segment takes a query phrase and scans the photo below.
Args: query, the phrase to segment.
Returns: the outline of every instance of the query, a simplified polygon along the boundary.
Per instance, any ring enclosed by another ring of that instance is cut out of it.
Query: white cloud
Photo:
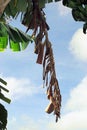
[[[58,2],[58,11],[61,16],[65,16],[69,14],[70,12],[71,14],[71,9],[63,5],[62,2]]]
[[[61,130],[87,130],[87,111],[73,111],[75,112],[71,112],[66,114],[62,116],[58,123],[55,123],[54,118],[52,121],[52,117],[50,120],[50,118],[48,119],[44,117],[43,121],[41,116],[40,120],[37,120],[37,119],[26,116],[26,118],[22,118],[21,116],[20,122],[16,119],[17,120],[13,120],[13,122],[9,122],[9,124],[8,128],[12,128],[13,126],[13,130],[15,130],[16,127],[16,130],[30,130],[28,129],[35,130],[58,130],[58,129]]]
[[[73,53],[75,57],[83,61],[87,61],[87,35],[83,33],[83,29],[78,29],[73,36],[71,41],[70,44],[70,50],[72,53],[72,55]]]
[[[4,95],[10,98],[11,98],[12,101],[19,99],[25,96],[30,96],[34,94],[36,94],[42,92],[42,88],[40,87],[35,86],[32,82],[31,84],[31,82],[28,78],[24,78],[18,79],[14,77],[9,77],[5,78],[2,78],[6,80],[8,84],[6,84],[8,85],[4,87],[7,88],[9,91],[9,93],[4,92]]]
[[[13,127],[14,125],[14,129],[12,130],[15,130],[16,127],[16,130],[30,130],[28,129],[34,130],[38,130],[39,124],[38,124],[33,121],[31,120],[33,119],[29,120],[31,119],[27,119],[25,124],[25,121],[24,119],[24,123],[20,124],[22,125],[18,124],[16,123],[18,122],[14,122]],[[20,121],[22,121],[21,119]],[[10,123],[9,125],[11,125]]]
[[[67,109],[68,110],[72,111],[77,110],[82,110],[80,111],[85,110],[87,110],[87,77],[85,77],[81,82],[81,83],[76,86],[76,87],[72,89],[70,93],[70,97],[69,100],[68,100],[66,105]]]
[[[72,112],[68,113],[63,116],[62,117],[60,121],[56,124],[52,123],[49,124],[49,130],[54,130],[52,129],[59,130],[57,129],[62,130],[87,130],[87,121],[86,123],[87,119],[87,115],[86,117],[87,113],[87,111],[83,111],[81,112]]]
[[[22,115],[18,121],[16,117],[16,119],[13,117],[10,121],[9,119],[8,125],[8,129],[12,129],[13,127],[13,130],[16,130],[14,129],[19,130],[45,130],[43,129],[47,128],[47,124],[45,119],[43,120],[39,119],[38,121],[35,117],[34,119],[30,117],[27,115],[23,115],[23,117]]]

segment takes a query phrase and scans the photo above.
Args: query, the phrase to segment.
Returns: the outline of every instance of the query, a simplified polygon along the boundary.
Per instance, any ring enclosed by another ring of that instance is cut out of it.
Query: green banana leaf
[[[6,102],[10,104],[11,100],[3,95],[4,94],[0,93],[0,99],[1,99]]]
[[[4,51],[4,50],[7,46],[8,38],[6,37],[0,37],[0,51]]]
[[[9,90],[5,88],[1,85],[0,84],[0,89],[2,89],[7,92],[9,92]]]
[[[27,4],[26,0],[17,0],[16,6],[17,5],[16,7],[19,12],[24,12],[26,10]],[[20,5],[20,3],[21,3],[21,4]]]
[[[0,99],[8,103],[12,102],[11,101],[10,99],[4,96],[1,92],[1,90],[3,90],[7,92],[8,92],[10,91],[1,85],[0,86]],[[1,78],[0,77],[0,82],[5,85],[7,85],[7,82]]]
[[[21,50],[20,45],[20,43],[12,42],[14,41],[10,40],[10,49],[12,49],[12,51],[20,51]]]
[[[4,51],[7,47],[9,43],[9,45],[10,49],[14,51],[20,51],[26,49],[27,45],[28,47],[29,42],[32,42],[32,38],[30,36],[18,29],[13,27],[10,25],[0,22],[0,51]]]
[[[0,77],[0,82],[4,84],[5,85],[7,85],[7,82],[1,78]]]

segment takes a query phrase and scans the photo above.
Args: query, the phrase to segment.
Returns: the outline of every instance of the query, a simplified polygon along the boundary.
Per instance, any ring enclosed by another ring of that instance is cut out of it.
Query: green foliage
[[[7,120],[7,114],[8,114],[6,109],[5,108],[1,103],[0,106],[0,130],[6,130]],[[6,102],[6,103],[10,103],[12,101],[10,99],[4,96],[4,94],[2,94],[1,90],[5,90],[3,91],[8,92],[10,91],[1,85],[0,86],[0,99]],[[1,78],[0,79],[0,83],[4,85],[7,85],[7,82]]]
[[[6,109],[5,108],[1,103],[0,105],[0,130],[5,130],[6,129],[7,121],[7,114],[8,114]]]
[[[6,49],[8,44],[9,44],[10,49],[12,49],[14,51],[18,51],[23,50],[28,46],[29,42],[33,42],[32,41],[31,37],[20,30],[9,25],[4,23],[0,22],[0,51],[4,51]]]
[[[10,17],[15,18],[17,18],[18,15],[21,14],[21,22],[23,25],[28,27],[31,29],[34,29],[34,24],[32,20],[33,14],[32,15],[32,10],[34,10],[33,3],[34,1],[34,3],[38,1],[39,5],[39,7],[41,10],[46,7],[44,6],[48,3],[49,3],[53,2],[53,0],[27,0],[29,1],[25,0],[11,0],[6,7],[3,13],[0,18],[0,21],[4,23],[6,22],[6,18]],[[7,46],[9,41],[10,47],[13,51],[17,51],[24,50],[28,45],[29,41],[31,41],[31,38],[26,34],[25,34],[19,30],[8,25],[4,24],[2,25],[0,22],[0,51],[3,51]],[[83,28],[83,32],[86,33],[87,25],[87,1],[85,0],[63,0],[62,2],[64,6],[66,6],[72,9],[72,15],[75,21],[83,21],[84,23]],[[54,0],[55,1],[54,2],[58,2],[62,0]],[[29,25],[31,21],[32,23],[31,27],[30,28]],[[37,21],[38,23],[38,20]]]
[[[27,7],[27,1],[25,0],[11,0],[7,6],[5,10],[6,11],[4,11],[7,16],[12,16],[13,18],[21,12],[25,12]]]
[[[8,92],[10,91],[1,85],[0,86],[0,99],[8,103],[12,102],[11,101],[10,99],[4,96],[1,92],[1,90],[3,90],[7,92]],[[7,82],[1,78],[0,77],[0,82],[5,85],[7,85]]]
[[[7,85],[7,82],[1,78],[0,77],[0,82],[5,85]]]
[[[63,0],[63,5],[64,5],[72,9],[72,15],[75,21],[80,21],[84,22],[83,28],[83,32],[86,33],[87,27],[87,1],[85,0]]]
[[[0,93],[0,99],[1,99],[6,102],[10,104],[11,100],[3,95],[4,94]]]
[[[28,47],[29,42],[32,42],[32,38],[28,35],[25,33],[24,33],[20,30],[11,26],[8,24],[6,24],[6,19],[11,17],[16,19],[19,14],[21,13],[21,22],[23,25],[28,27],[29,23],[30,23],[33,16],[32,11],[32,7],[33,9],[32,3],[34,0],[33,1],[29,0],[28,1],[26,0],[11,0],[6,7],[0,18],[0,51],[4,51],[7,47],[9,43],[9,45],[10,49],[14,51],[20,51],[26,49],[27,45]],[[40,9],[44,8],[47,3],[53,2],[53,0],[38,0]],[[32,24],[31,29],[34,29],[34,25],[32,21]],[[61,0],[55,0],[55,2],[59,1]]]

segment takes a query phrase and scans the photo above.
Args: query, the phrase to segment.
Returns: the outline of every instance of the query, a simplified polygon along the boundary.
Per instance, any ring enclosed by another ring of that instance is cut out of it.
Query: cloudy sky
[[[0,52],[0,76],[4,78],[8,83],[7,88],[11,91],[6,95],[12,100],[10,105],[5,103],[1,101],[5,106],[8,111],[8,124],[7,126],[8,130],[59,130],[87,130],[87,122],[86,124],[87,118],[87,66],[87,35],[83,34],[83,29],[82,31],[83,23],[79,22],[75,22],[71,14],[71,10],[67,8],[62,6],[61,2],[57,2],[59,3],[52,3],[46,6],[44,10],[47,16],[47,21],[50,27],[49,36],[49,38],[52,43],[54,53],[56,70],[62,96],[61,118],[59,119],[58,123],[55,123],[55,117],[53,114],[49,115],[45,113],[45,109],[49,103],[46,96],[46,88],[41,87],[43,83],[42,78],[42,66],[37,64],[36,65],[36,60],[37,56],[34,53],[34,45],[30,43],[27,49],[24,51],[16,53],[8,49],[4,52]],[[25,31],[25,28],[18,23],[13,21],[13,23],[12,24],[20,28]]]

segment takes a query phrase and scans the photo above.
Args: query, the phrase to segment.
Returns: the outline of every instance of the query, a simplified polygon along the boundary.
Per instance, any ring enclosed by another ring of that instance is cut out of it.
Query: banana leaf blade
[[[27,34],[20,30],[14,27],[13,27],[10,25],[5,24],[0,22],[0,51],[4,51],[7,47],[9,43],[10,50],[11,49],[13,51],[20,51],[26,49],[30,41],[31,43],[33,41],[31,37]]]
[[[4,94],[0,93],[0,99],[1,99],[6,102],[10,104],[11,100],[3,95]]]
[[[5,85],[7,85],[7,82],[1,78],[0,77],[0,82],[4,84]]]

